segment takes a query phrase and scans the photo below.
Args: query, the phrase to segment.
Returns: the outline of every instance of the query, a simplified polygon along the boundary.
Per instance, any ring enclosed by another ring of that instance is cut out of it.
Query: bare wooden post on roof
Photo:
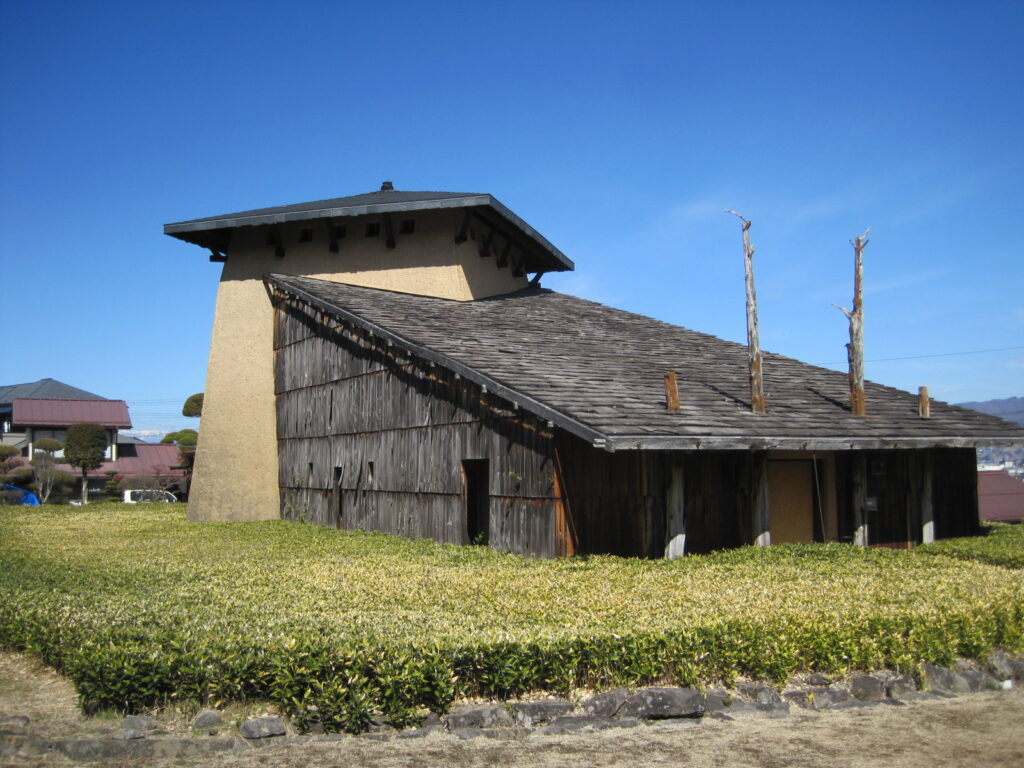
[[[754,250],[749,237],[751,222],[735,211],[726,209],[726,212],[736,216],[742,221],[742,233],[744,249],[748,346],[748,358],[751,394],[751,406],[754,413],[766,414],[766,407],[762,374],[762,358],[759,342],[756,295],[752,262]]]
[[[679,411],[681,407],[679,397],[677,375],[673,372],[666,372],[664,378],[664,385],[666,397],[666,406],[669,411]]]
[[[866,403],[864,387],[863,324],[862,280],[863,276],[862,253],[868,243],[867,236],[870,231],[870,227],[864,234],[850,241],[854,248],[855,254],[854,294],[852,310],[837,306],[849,320],[850,343],[847,345],[849,370],[851,412],[855,415],[862,416],[866,415]]]
[[[924,386],[919,387],[919,416],[922,418],[930,418],[930,400],[928,387]]]

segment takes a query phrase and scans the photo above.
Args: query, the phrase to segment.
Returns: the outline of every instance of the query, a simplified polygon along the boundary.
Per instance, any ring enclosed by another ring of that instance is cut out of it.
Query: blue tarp
[[[4,484],[3,489],[7,491],[14,491],[22,494],[21,501],[21,505],[40,505],[40,502],[37,496],[33,493],[9,484]]]

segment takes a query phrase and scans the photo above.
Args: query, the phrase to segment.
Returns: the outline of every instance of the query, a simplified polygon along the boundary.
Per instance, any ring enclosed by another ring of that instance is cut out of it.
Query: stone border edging
[[[226,725],[216,710],[201,711],[192,722],[193,731],[210,734],[181,737],[164,735],[153,717],[125,716],[120,732],[96,738],[42,738],[33,735],[28,716],[0,714],[0,759],[26,758],[55,752],[77,761],[195,757],[274,744],[303,744],[360,738],[385,741],[423,738],[435,733],[446,733],[461,739],[485,738],[506,740],[589,733],[614,728],[654,727],[660,730],[696,725],[703,719],[730,720],[749,715],[787,717],[792,706],[805,710],[852,709],[884,704],[900,707],[908,701],[1019,687],[1024,678],[1024,656],[1013,657],[997,650],[990,654],[984,667],[963,660],[951,668],[922,664],[920,668],[924,689],[919,689],[914,677],[885,670],[869,673],[856,673],[840,683],[825,675],[815,673],[796,677],[781,689],[755,681],[739,681],[733,690],[714,688],[703,691],[678,687],[647,687],[635,690],[617,689],[595,694],[578,703],[558,698],[458,707],[442,717],[431,712],[419,728],[396,730],[381,720],[360,736],[344,734],[290,735],[284,719],[271,715],[249,718],[241,723],[236,734],[216,735]]]

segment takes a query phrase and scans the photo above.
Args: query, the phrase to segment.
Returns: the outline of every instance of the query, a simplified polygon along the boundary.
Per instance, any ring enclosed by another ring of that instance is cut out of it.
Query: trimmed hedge
[[[925,554],[937,554],[964,560],[970,560],[1017,569],[1024,569],[1024,524],[986,523],[983,527],[984,536],[949,539],[918,547],[918,551]]]
[[[950,664],[959,656],[980,657],[994,647],[1024,652],[1024,573],[938,555],[863,549],[837,544],[747,548],[669,562],[602,557],[540,560],[457,546],[284,522],[187,524],[182,505],[93,505],[86,507],[7,508],[0,513],[0,646],[33,653],[73,679],[86,710],[110,707],[131,713],[177,700],[214,704],[232,700],[265,699],[276,703],[301,729],[319,721],[325,729],[359,732],[380,712],[399,724],[413,723],[426,709],[442,712],[459,696],[511,697],[533,690],[565,692],[579,686],[640,685],[660,681],[693,686],[743,676],[781,681],[797,670],[843,671],[883,667],[911,671],[921,662]]]

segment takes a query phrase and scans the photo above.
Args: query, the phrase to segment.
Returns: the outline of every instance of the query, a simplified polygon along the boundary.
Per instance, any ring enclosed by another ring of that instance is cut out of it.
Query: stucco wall
[[[457,245],[453,240],[462,217],[458,212],[445,211],[394,218],[396,247],[388,250],[383,230],[374,238],[364,237],[365,224],[380,220],[372,216],[345,220],[346,238],[339,240],[338,254],[328,249],[328,223],[317,221],[283,227],[284,258],[275,257],[275,246],[267,244],[268,227],[251,227],[235,230],[219,284],[209,358],[202,422],[188,509],[189,520],[265,520],[279,517],[278,469],[273,374],[273,310],[261,279],[269,272],[305,276],[407,293],[435,296],[463,301],[515,291],[527,286],[526,277],[514,277],[510,269],[497,267],[495,257],[481,258],[473,239]],[[397,232],[403,217],[415,220],[415,232],[403,236]],[[312,229],[312,242],[299,242],[301,229]]]

